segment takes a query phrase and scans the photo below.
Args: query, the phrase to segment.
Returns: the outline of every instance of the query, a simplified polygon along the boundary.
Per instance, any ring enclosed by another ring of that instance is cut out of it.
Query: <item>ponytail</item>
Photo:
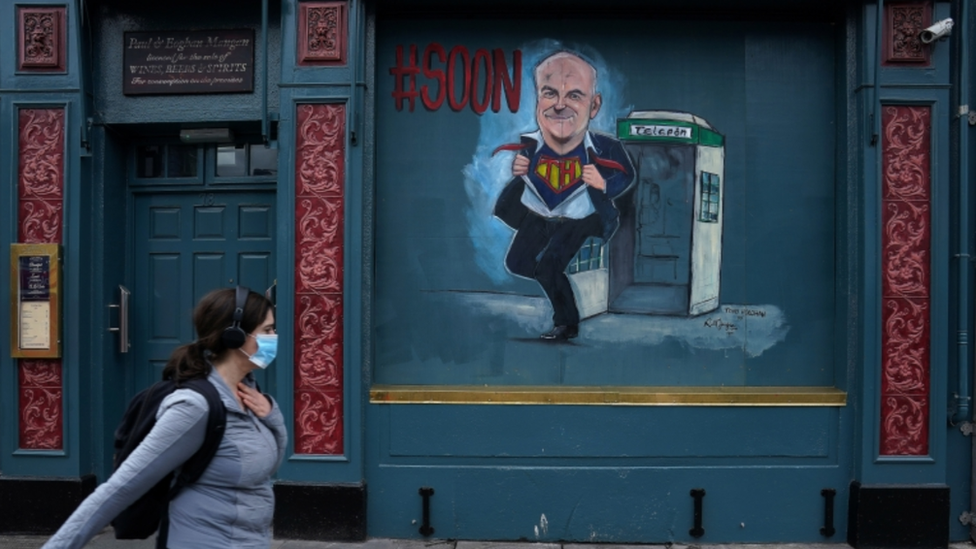
[[[189,379],[207,376],[211,367],[206,359],[205,348],[199,340],[186,344],[174,350],[163,370],[163,379],[181,381]]]

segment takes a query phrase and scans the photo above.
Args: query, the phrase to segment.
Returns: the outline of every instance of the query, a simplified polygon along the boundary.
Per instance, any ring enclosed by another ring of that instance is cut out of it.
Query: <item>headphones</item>
[[[233,323],[223,331],[221,337],[223,345],[228,349],[236,349],[242,347],[246,340],[247,335],[240,326],[243,317],[245,304],[250,291],[247,287],[238,285],[235,292],[236,294],[235,307],[233,315]]]

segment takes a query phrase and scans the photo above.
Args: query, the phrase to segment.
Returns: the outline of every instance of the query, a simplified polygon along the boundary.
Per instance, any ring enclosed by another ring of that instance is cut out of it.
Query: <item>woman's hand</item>
[[[241,381],[238,385],[239,396],[245,407],[249,409],[260,418],[264,418],[268,416],[272,410],[272,406],[268,398],[260,392],[248,386]]]

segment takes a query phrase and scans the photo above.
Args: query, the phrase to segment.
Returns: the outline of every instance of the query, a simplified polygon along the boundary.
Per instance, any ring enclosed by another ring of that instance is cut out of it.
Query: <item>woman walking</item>
[[[288,439],[282,415],[273,398],[258,391],[250,374],[256,368],[266,368],[274,359],[277,348],[273,304],[262,295],[241,287],[212,291],[202,298],[192,314],[198,340],[174,350],[163,372],[163,378],[181,381],[205,377],[217,390],[226,409],[226,427],[214,458],[197,481],[184,487],[169,503],[168,524],[159,531],[157,547],[176,549],[268,548],[271,540],[270,530],[274,507],[271,477],[282,461]],[[157,421],[147,436],[107,481],[99,486],[75,511],[54,536],[44,545],[44,549],[81,548],[127,507],[198,451],[204,442],[209,409],[205,397],[193,390],[181,387],[163,399],[156,415]]]

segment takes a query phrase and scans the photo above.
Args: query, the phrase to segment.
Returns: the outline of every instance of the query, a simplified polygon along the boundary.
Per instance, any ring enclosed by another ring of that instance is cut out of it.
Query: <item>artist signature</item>
[[[732,334],[736,332],[738,328],[735,323],[728,322],[720,318],[709,318],[704,321],[704,326],[707,328],[712,328],[723,331],[728,334]]]

